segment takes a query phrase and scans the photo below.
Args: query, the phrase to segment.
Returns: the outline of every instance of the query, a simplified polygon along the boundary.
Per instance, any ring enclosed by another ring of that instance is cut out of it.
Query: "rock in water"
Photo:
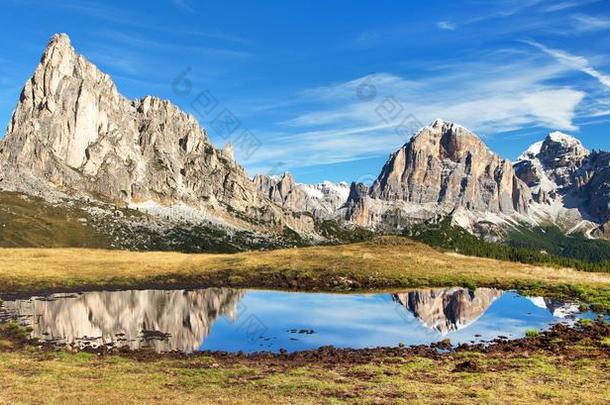
[[[311,219],[294,218],[284,210],[258,194],[243,168],[234,161],[230,147],[223,151],[215,149],[206,133],[192,116],[181,111],[168,101],[152,97],[131,101],[120,95],[111,78],[74,50],[66,34],[53,35],[32,78],[27,81],[0,147],[0,188],[40,195],[88,196],[121,205],[145,203],[166,206],[182,204],[207,213],[220,221],[241,227],[282,230],[285,224],[300,232],[308,232],[313,226]]]

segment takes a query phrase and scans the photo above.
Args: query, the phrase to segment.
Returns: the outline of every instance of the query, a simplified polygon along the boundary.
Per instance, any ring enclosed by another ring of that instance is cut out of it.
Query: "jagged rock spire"
[[[43,194],[42,190],[53,190],[70,195],[87,195],[121,204],[148,202],[164,205],[183,204],[208,212],[218,220],[244,227],[258,226],[282,229],[286,223],[298,230],[310,229],[310,221],[301,221],[258,195],[243,168],[232,159],[222,159],[223,152],[216,149],[193,116],[185,113],[168,101],[152,97],[131,101],[120,95],[110,77],[74,50],[67,34],[57,34],[52,37],[33,76],[26,83],[5,137],[0,144],[0,187],[35,194]]]

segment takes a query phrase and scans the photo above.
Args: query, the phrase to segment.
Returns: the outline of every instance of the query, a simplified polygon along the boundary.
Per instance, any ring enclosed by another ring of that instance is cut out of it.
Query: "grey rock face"
[[[259,174],[252,180],[256,188],[261,194],[275,203],[289,210],[296,212],[309,212],[316,218],[328,219],[337,215],[338,209],[346,203],[349,189],[346,183],[335,184],[330,182],[325,182],[318,184],[302,184],[296,183],[293,177],[290,173],[284,173],[280,178],[273,178]]]
[[[593,221],[602,225],[607,223],[610,219],[610,154],[606,152],[589,152],[576,138],[557,132],[552,132],[543,141],[533,145],[521,156],[515,166],[516,173],[530,187],[534,200],[541,205],[542,210],[557,210],[557,205],[567,212],[577,213],[575,221]],[[597,230],[597,235],[607,237],[606,225]]]
[[[464,128],[454,124],[437,120],[421,132],[391,157],[384,167],[380,176],[374,183],[370,193],[372,197],[390,200],[397,199],[419,203],[433,202],[453,208],[460,206],[472,210],[507,213],[526,211],[528,199],[527,187],[516,178],[510,162],[490,152],[481,140]]]
[[[519,157],[514,166],[517,176],[526,183],[532,192],[533,198],[536,202],[549,204],[573,185],[576,172],[580,169],[589,155],[589,151],[576,139],[568,135],[558,132],[552,132],[544,140],[533,145]]]
[[[589,151],[583,146],[581,142],[573,138],[557,132],[554,132],[547,136],[543,142],[541,147],[540,152],[537,156],[543,166],[549,173],[549,177],[557,184],[561,187],[566,186],[571,184],[571,177],[582,164],[589,155]]]
[[[369,209],[369,198],[368,200],[369,187],[364,184],[353,182],[350,187],[350,191],[345,209],[346,210],[345,215],[349,220],[358,225],[365,226],[374,221],[370,216]]]
[[[374,204],[379,205],[379,201],[390,201],[421,205],[432,204],[447,212],[460,208],[474,212],[485,212],[501,214],[526,213],[530,196],[527,186],[516,177],[510,161],[502,159],[490,151],[481,140],[468,130],[455,124],[438,120],[423,129],[410,141],[390,157],[368,193]],[[362,218],[362,214],[357,209],[347,213],[348,219]],[[350,200],[347,205],[356,206],[355,202]]]
[[[608,221],[610,221],[610,153],[595,151],[589,155],[581,168],[574,174],[574,186],[577,191],[586,197],[586,210],[597,219],[600,223],[608,225]]]
[[[4,139],[0,145],[0,188],[38,194],[43,189],[71,195],[87,195],[122,205],[149,202],[165,206],[184,204],[207,213],[223,222],[240,227],[282,228],[286,224],[298,231],[308,231],[313,224],[296,219],[258,194],[243,168],[234,161],[231,152],[215,149],[207,135],[195,119],[167,101],[151,97],[130,101],[119,94],[111,79],[74,50],[67,35],[61,34],[52,38],[32,78],[26,83]]]

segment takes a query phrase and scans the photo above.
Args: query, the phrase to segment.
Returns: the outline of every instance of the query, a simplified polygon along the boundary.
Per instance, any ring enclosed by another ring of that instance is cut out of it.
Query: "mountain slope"
[[[494,240],[506,238],[512,229],[525,225],[541,226],[557,225],[567,233],[582,233],[589,237],[610,237],[610,153],[587,150],[577,139],[556,131],[527,150],[515,165],[492,152],[474,133],[456,124],[438,120],[421,129],[416,136],[390,156],[373,185],[300,184],[288,173],[277,179],[258,174],[252,181],[228,149],[217,150],[195,119],[167,101],[151,97],[131,101],[121,95],[110,78],[74,50],[66,34],[53,36],[32,78],[27,81],[0,147],[0,193],[14,192],[39,197],[51,207],[64,207],[68,213],[75,205],[86,212],[77,214],[89,223],[105,223],[114,210],[130,210],[129,214],[113,221],[121,236],[135,241],[118,240],[113,227],[102,226],[103,238],[83,236],[84,240],[99,239],[103,246],[143,249],[217,250],[289,245],[354,239],[344,237],[348,232],[368,234],[370,230],[398,232],[418,224],[435,225],[444,217],[471,233]],[[52,237],[30,242],[13,226],[14,233],[3,242],[12,247],[17,239],[28,245],[54,246]],[[18,210],[33,228],[44,233],[35,218],[24,212],[22,207]],[[71,228],[75,224],[59,221],[57,226]],[[0,197],[12,202],[10,193]],[[73,246],[65,240],[60,246]],[[74,246],[94,246],[87,243]]]
[[[441,120],[437,120],[424,128],[399,150],[392,155],[369,190],[362,187],[353,186],[351,196],[347,203],[346,218],[364,225],[389,222],[398,227],[406,219],[427,219],[436,215],[460,212],[476,221],[476,212],[502,216],[526,213],[531,196],[528,188],[515,174],[510,161],[502,159],[490,151],[478,137],[461,126]]]
[[[171,207],[177,205],[186,205],[199,215],[227,226],[280,234],[287,225],[300,233],[313,231],[313,220],[306,218],[297,218],[258,194],[243,168],[234,161],[231,153],[215,149],[204,131],[193,117],[182,112],[170,102],[151,97],[130,101],[120,95],[111,79],[74,50],[67,35],[63,34],[52,37],[33,76],[26,84],[0,147],[0,189],[44,196],[47,200],[62,197],[98,199],[120,205]]]
[[[603,236],[604,224],[610,220],[610,154],[598,151],[590,152],[574,137],[558,132],[553,132],[542,141],[531,146],[525,153],[520,156],[514,167],[517,174],[530,188],[533,197],[532,218],[539,222],[550,222],[569,232],[577,231],[592,235]]]
[[[296,183],[293,177],[290,173],[285,173],[280,177],[274,178],[260,174],[254,177],[253,181],[257,189],[261,194],[277,204],[296,213],[309,212],[317,219],[330,219],[338,216],[338,209],[346,203],[349,193],[349,186],[345,183],[334,184],[328,181],[318,184],[304,184]]]

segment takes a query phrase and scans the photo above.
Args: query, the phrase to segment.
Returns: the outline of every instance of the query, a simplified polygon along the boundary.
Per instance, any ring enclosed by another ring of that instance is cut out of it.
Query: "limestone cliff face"
[[[369,210],[369,201],[368,197],[369,187],[361,183],[357,183],[353,182],[350,187],[350,191],[345,209],[345,216],[352,222],[361,226],[366,226],[373,222]]]
[[[452,288],[448,289],[435,289],[416,291],[394,295],[394,300],[402,305],[427,327],[436,330],[442,334],[461,329],[467,326],[483,315],[492,303],[503,294],[501,290],[482,288],[471,291],[465,288]]]
[[[515,213],[526,213],[531,196],[528,187],[515,175],[511,162],[503,159],[491,152],[477,136],[460,126],[452,123],[437,120],[422,130],[398,151],[393,154],[383,168],[381,173],[368,192],[369,201],[359,204],[378,207],[387,205],[391,202],[392,209],[403,212],[403,216],[411,216],[415,204],[432,212],[438,211],[451,212],[459,208],[467,211],[509,215]],[[363,220],[365,215],[356,208],[346,213],[347,220]],[[383,214],[369,217],[368,222],[375,221],[384,216]],[[349,200],[347,205],[356,206],[355,201]],[[380,210],[387,213],[387,207]]]
[[[591,235],[609,237],[608,223],[610,219],[610,153],[601,151],[589,152],[577,138],[558,132],[552,132],[542,141],[534,144],[520,156],[515,166],[516,174],[529,186],[541,218],[546,218],[565,229],[576,229],[587,232]]]
[[[385,165],[380,175],[371,188],[370,197],[388,200],[401,200],[418,203],[428,203],[432,202],[451,208],[464,207],[469,210],[502,213],[526,212],[529,195],[527,188],[515,175],[510,161],[502,159],[490,151],[481,140],[468,130],[455,124],[438,120],[420,131],[418,135],[396,152]]]
[[[58,294],[46,299],[5,301],[3,309],[31,327],[33,336],[39,339],[82,347],[88,344],[95,346],[128,347],[132,349],[151,347],[160,352],[175,351],[189,352],[197,350],[210,332],[213,324],[219,316],[224,315],[234,319],[237,315],[237,305],[244,293],[241,290],[221,289],[158,291],[153,290],[139,291],[89,292],[68,297]]]
[[[544,140],[533,145],[516,160],[515,168],[516,175],[530,187],[535,202],[550,204],[560,194],[566,191],[574,184],[576,172],[582,167],[590,152],[576,139],[568,135],[558,132],[552,132]]]
[[[0,145],[0,188],[40,194],[44,191],[54,191],[70,195],[86,195],[119,204],[151,202],[166,206],[182,203],[207,212],[230,224],[249,226],[254,223],[279,228],[285,223],[306,230],[312,224],[292,223],[294,219],[269,201],[257,194],[244,169],[233,160],[232,153],[215,149],[207,135],[195,119],[167,101],[151,97],[131,101],[120,95],[111,78],[75,51],[66,35],[62,34],[52,38],[32,78],[26,83],[4,139]]]
[[[348,184],[342,183],[336,184],[326,181],[319,184],[304,184],[296,183],[293,177],[290,173],[284,173],[280,178],[274,178],[258,174],[253,180],[255,187],[264,197],[268,198],[275,203],[294,212],[310,212],[315,218],[326,219],[332,218],[336,216],[339,208],[344,205],[347,200],[349,192]]]
[[[606,229],[610,227],[610,152],[596,151],[589,155],[585,163],[580,170],[576,172],[575,181],[577,189],[586,197],[586,206],[587,212],[594,216]]]

